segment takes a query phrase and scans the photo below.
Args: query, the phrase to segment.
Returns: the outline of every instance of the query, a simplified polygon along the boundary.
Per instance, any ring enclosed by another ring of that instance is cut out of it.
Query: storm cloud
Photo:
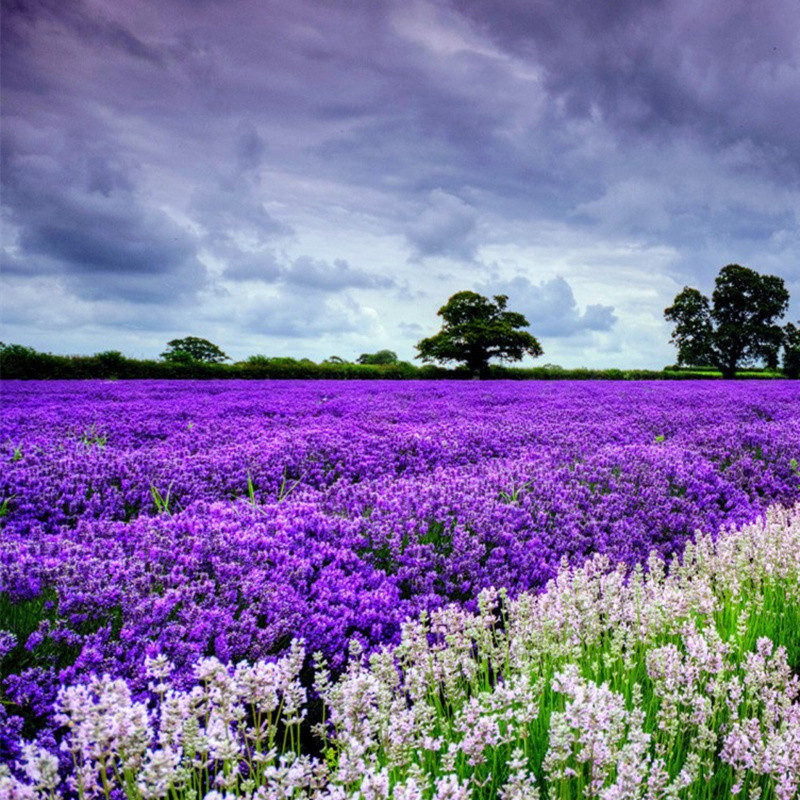
[[[137,196],[133,167],[106,151],[85,152],[77,142],[55,154],[45,154],[7,137],[3,155],[4,189],[3,204],[15,236],[5,266],[14,277],[57,275],[82,299],[117,299],[126,301],[162,303],[167,294],[176,299],[195,295],[205,282],[205,269],[198,259],[193,237],[166,214]]]
[[[662,310],[685,283],[708,291],[720,266],[733,261],[784,278],[793,296],[791,318],[800,315],[800,22],[795,0],[618,2],[490,0],[202,0],[145,4],[112,0],[13,0],[2,9],[2,201],[3,339],[70,352],[94,345],[156,356],[166,334],[183,335],[204,325],[230,355],[278,351],[317,358],[362,353],[375,341],[409,359],[415,340],[437,328],[436,310],[453,292],[474,287],[509,295],[509,308],[526,313],[535,334],[547,340],[547,360],[611,366],[659,366],[674,359]],[[24,309],[44,290],[58,297],[59,340],[48,343],[48,317]]]

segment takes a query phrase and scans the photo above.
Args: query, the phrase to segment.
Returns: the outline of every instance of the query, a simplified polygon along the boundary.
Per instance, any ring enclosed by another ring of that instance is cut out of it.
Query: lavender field
[[[201,797],[428,798],[795,797],[800,776],[800,714],[798,710],[800,519],[789,510],[800,500],[800,391],[794,382],[574,383],[230,382],[7,382],[1,387],[0,458],[0,788],[12,796]],[[683,564],[668,565],[702,531]]]

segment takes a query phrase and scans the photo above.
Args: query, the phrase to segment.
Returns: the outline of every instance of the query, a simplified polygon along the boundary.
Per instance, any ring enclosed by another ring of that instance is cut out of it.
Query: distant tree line
[[[0,379],[256,379],[279,378],[310,379],[320,378],[341,379],[370,379],[377,378],[400,379],[430,377],[449,371],[434,367],[421,369],[411,363],[398,361],[392,364],[351,362],[335,357],[317,363],[309,359],[253,355],[242,361],[225,364],[223,358],[229,360],[221,350],[222,359],[209,349],[198,357],[187,357],[187,350],[170,345],[160,359],[130,359],[118,351],[105,351],[90,356],[80,355],[63,356],[39,351],[23,345],[0,343]],[[208,341],[212,348],[220,349]]]
[[[464,365],[448,368],[432,364],[419,366],[403,361],[391,364],[351,362],[337,356],[331,356],[318,363],[306,358],[276,357],[253,355],[242,361],[230,363],[160,359],[156,360],[128,358],[118,351],[105,351],[90,356],[80,355],[63,356],[39,351],[20,344],[0,344],[0,378],[4,380],[17,379],[103,379],[107,380],[150,379],[313,379],[469,380],[474,377],[472,371]],[[589,369],[585,368],[568,369],[552,364],[524,368],[492,364],[484,376],[489,379],[530,380],[642,380],[705,378],[720,377],[720,373],[675,367],[658,370]],[[759,378],[780,377],[780,373],[752,369],[737,372],[737,377]]]
[[[677,365],[660,370],[568,370],[552,365],[524,369],[507,367],[505,363],[544,355],[539,341],[527,330],[528,321],[523,314],[507,310],[507,295],[488,298],[469,290],[456,293],[436,312],[443,320],[441,331],[416,343],[417,356],[424,364],[421,368],[399,359],[396,352],[386,349],[360,354],[353,363],[333,354],[319,364],[309,360],[255,354],[235,364],[217,345],[204,338],[189,336],[169,341],[160,361],[128,359],[120,351],[108,351],[89,356],[57,356],[17,344],[0,345],[0,378],[48,378],[346,378],[434,379],[439,378],[585,379],[720,377],[800,377],[800,328],[791,323],[778,324],[788,307],[789,295],[781,278],[760,274],[739,265],[729,264],[720,271],[710,300],[693,287],[685,287],[663,314],[674,326],[671,340],[678,349]],[[778,354],[784,354],[780,371]],[[489,362],[500,358],[500,365]]]

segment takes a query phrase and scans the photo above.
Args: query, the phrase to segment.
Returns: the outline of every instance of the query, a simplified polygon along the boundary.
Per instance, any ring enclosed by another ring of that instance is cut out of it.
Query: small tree
[[[676,324],[670,340],[678,347],[678,364],[693,366],[716,366],[726,378],[733,378],[738,367],[763,362],[770,368],[777,367],[779,350],[784,340],[784,330],[776,323],[788,306],[789,295],[781,278],[768,275],[763,276],[754,271],[736,264],[730,264],[720,270],[710,301],[696,289],[685,287],[676,297],[672,305],[664,311],[665,319]]]
[[[543,351],[537,339],[530,333],[521,329],[528,327],[528,321],[521,313],[506,311],[507,295],[497,295],[490,299],[471,291],[462,291],[453,295],[437,313],[444,320],[442,330],[434,336],[423,339],[416,346],[419,358],[426,362],[462,362],[475,376],[484,377],[488,374],[489,360],[496,357],[507,360],[520,360],[526,354],[535,357],[541,356]]]
[[[254,354],[247,357],[244,363],[248,365],[255,366],[268,366],[272,359],[266,355],[260,354]]]
[[[795,379],[800,377],[800,328],[790,322],[784,326],[783,359],[782,369],[786,377]]]
[[[120,373],[124,372],[127,360],[122,351],[110,350],[96,353],[93,358],[95,359],[99,368],[99,374],[105,377],[119,377]]]
[[[362,353],[356,360],[357,364],[378,365],[393,365],[399,362],[397,354],[393,351],[385,349],[372,354]]]
[[[193,362],[214,363],[221,363],[230,358],[218,346],[202,338],[190,336],[182,339],[175,339],[168,342],[166,351],[160,355],[164,360],[174,363],[189,363]]]

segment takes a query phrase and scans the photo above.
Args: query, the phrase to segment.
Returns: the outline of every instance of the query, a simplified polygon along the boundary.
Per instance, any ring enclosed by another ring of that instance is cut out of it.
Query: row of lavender
[[[171,665],[163,655],[146,661],[154,697],[136,701],[125,681],[99,675],[59,690],[55,706],[65,732],[62,748],[71,754],[75,765],[60,775],[56,757],[35,744],[26,744],[16,777],[0,763],[0,796],[12,800],[307,800],[715,800],[797,800],[800,780],[800,503],[793,510],[770,508],[762,521],[687,544],[681,560],[668,565],[653,555],[646,571],[612,565],[600,555],[578,568],[564,567],[543,592],[509,600],[503,591],[483,590],[477,615],[452,604],[404,624],[400,645],[371,654],[368,663],[353,642],[347,671],[332,680],[324,664],[315,663],[314,689],[328,724],[315,726],[319,751],[312,754],[299,734],[308,723],[311,697],[301,673],[307,656],[298,641],[278,660],[224,664],[212,656],[196,662],[192,689],[171,687]]]
[[[175,682],[190,681],[193,665],[203,656],[253,660],[283,653],[293,637],[303,637],[309,652],[319,650],[340,670],[351,637],[368,647],[397,640],[404,619],[454,601],[473,611],[481,588],[506,587],[512,596],[544,587],[564,558],[577,565],[598,552],[629,565],[644,561],[651,549],[669,558],[699,529],[713,531],[754,520],[770,504],[790,505],[800,499],[800,393],[794,384],[512,384],[170,383],[4,383],[0,424],[0,630],[0,667],[2,683],[0,762],[14,758],[19,734],[48,736],[56,687],[94,673],[125,677],[135,694],[146,690],[145,656],[163,655],[176,665]]]

